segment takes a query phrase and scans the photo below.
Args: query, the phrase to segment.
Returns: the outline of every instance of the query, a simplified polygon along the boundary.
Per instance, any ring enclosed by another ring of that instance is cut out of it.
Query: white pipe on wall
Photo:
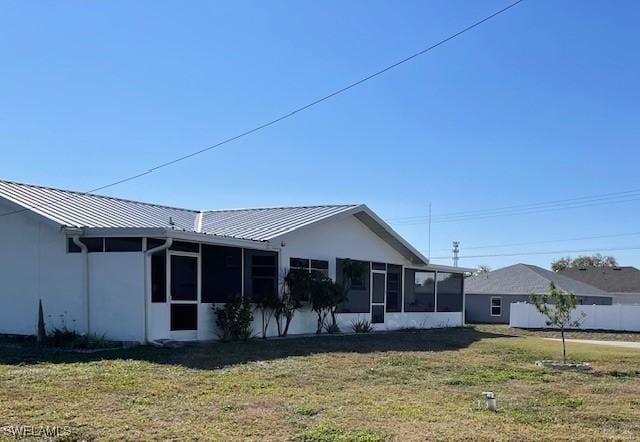
[[[84,270],[83,281],[85,296],[85,303],[86,325],[86,332],[87,336],[89,335],[91,330],[90,325],[90,291],[89,268],[89,260],[88,249],[86,245],[79,240],[79,235],[75,235],[71,237],[74,244],[80,248],[82,253],[84,256]]]

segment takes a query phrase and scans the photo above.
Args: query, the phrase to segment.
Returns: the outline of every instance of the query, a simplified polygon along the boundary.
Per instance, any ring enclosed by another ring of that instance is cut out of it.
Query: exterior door
[[[384,323],[386,296],[386,271],[373,270],[371,278],[372,295],[371,300],[371,323]]]
[[[169,252],[168,264],[169,268],[167,274],[168,278],[170,317],[170,330],[173,339],[197,339],[198,309],[198,303],[200,295],[200,270],[199,255],[194,253],[178,252]]]

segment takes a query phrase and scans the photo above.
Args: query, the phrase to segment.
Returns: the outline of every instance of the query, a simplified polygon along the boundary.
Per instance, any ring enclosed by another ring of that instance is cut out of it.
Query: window
[[[245,298],[253,302],[257,302],[266,295],[271,295],[277,293],[277,278],[278,274],[277,267],[278,256],[276,252],[264,251],[245,249],[245,273],[244,277],[245,283]]]
[[[87,246],[88,252],[92,253],[111,252],[138,252],[142,251],[142,238],[136,237],[120,237],[98,238],[80,238],[80,242]],[[69,253],[80,253],[81,249],[74,243],[72,238],[68,238],[68,243],[67,248]]]
[[[384,323],[384,306],[382,305],[373,305],[372,308],[372,317],[371,322],[374,323]]]
[[[363,265],[364,271],[352,279],[352,283],[347,297],[347,301],[338,306],[337,312],[342,313],[370,313],[371,302],[369,286],[370,270],[369,262],[359,261]],[[339,284],[344,284],[343,263],[343,259],[336,259],[336,282]]]
[[[384,271],[388,268],[387,267],[385,263],[373,262],[372,262],[372,269],[375,270],[380,270]]]
[[[321,273],[327,277],[329,276],[329,270],[328,261],[302,258],[290,258],[290,270],[304,270],[304,271]]]
[[[401,312],[401,300],[402,292],[401,294],[402,280],[402,267],[398,265],[387,264],[387,289],[386,312]]]
[[[118,238],[105,238],[105,252],[138,252],[142,251],[142,238],[130,237],[122,237]]]
[[[195,243],[179,241],[173,241],[172,246],[171,244],[170,250],[177,251],[196,253],[200,252],[199,251],[199,243]]]
[[[197,330],[197,311],[198,305],[193,303],[191,304],[171,304],[170,321],[171,331],[188,330]]]
[[[462,307],[463,279],[462,274],[456,273],[437,272],[437,312],[462,312]]]
[[[366,263],[367,271],[362,273],[353,275],[351,281],[351,290],[367,290],[369,277],[368,266],[369,268],[369,263]]]
[[[166,302],[166,251],[162,251],[156,253],[151,256],[151,302],[156,303],[162,303]]]
[[[493,295],[490,299],[490,312],[491,316],[501,316],[502,301],[502,297],[493,297]]]
[[[202,244],[202,289],[201,302],[206,303],[224,303],[232,301],[241,297],[242,283],[242,249],[231,247],[206,245]]]
[[[435,312],[435,272],[420,271],[409,269],[405,269],[405,285],[404,308],[404,312]]]
[[[374,272],[373,275],[372,298],[372,302],[382,304],[385,302],[385,283],[386,275],[383,273]]]
[[[320,260],[312,260],[314,259],[310,260],[310,270],[313,274],[315,272],[320,273],[327,277],[329,276],[329,265],[328,261]]]
[[[193,301],[197,301],[197,286],[198,262],[197,258],[190,256],[171,255],[171,300]]]
[[[100,252],[104,252],[104,238],[80,238],[80,242],[87,246],[88,252],[93,253]],[[68,238],[68,253],[80,253],[81,249],[73,242],[72,238]]]

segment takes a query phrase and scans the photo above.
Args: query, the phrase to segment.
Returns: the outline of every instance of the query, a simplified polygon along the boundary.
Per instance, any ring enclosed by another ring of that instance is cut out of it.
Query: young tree
[[[309,300],[311,304],[311,308],[317,315],[317,328],[316,333],[320,334],[325,325],[326,317],[332,310],[336,304],[336,301],[342,292],[342,288],[322,273],[316,272],[311,272],[309,278]]]
[[[308,272],[296,270],[289,270],[286,275],[281,285],[281,290],[279,302],[274,313],[277,325],[278,336],[287,336],[290,325],[296,311],[302,307],[304,301],[308,299],[309,287],[309,276]]]
[[[549,326],[553,326],[560,329],[561,333],[563,349],[563,363],[566,363],[565,329],[569,327],[578,327],[586,316],[583,312],[578,319],[572,319],[571,314],[576,307],[577,301],[575,294],[571,293],[566,294],[561,290],[556,287],[552,280],[549,286],[549,292],[541,295],[531,294],[530,301],[540,313],[547,318],[546,323]]]
[[[281,302],[280,296],[274,291],[264,295],[256,304],[256,308],[260,311],[262,322],[262,338],[266,339],[267,335],[268,327],[271,320],[276,314],[279,311]]]

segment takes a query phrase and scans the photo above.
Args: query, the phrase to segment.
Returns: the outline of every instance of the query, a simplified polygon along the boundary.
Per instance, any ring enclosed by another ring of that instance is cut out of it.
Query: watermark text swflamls
[[[55,438],[67,436],[72,433],[72,427],[68,426],[46,426],[24,425],[7,425],[0,428],[1,433],[7,436],[15,439],[34,438]]]

